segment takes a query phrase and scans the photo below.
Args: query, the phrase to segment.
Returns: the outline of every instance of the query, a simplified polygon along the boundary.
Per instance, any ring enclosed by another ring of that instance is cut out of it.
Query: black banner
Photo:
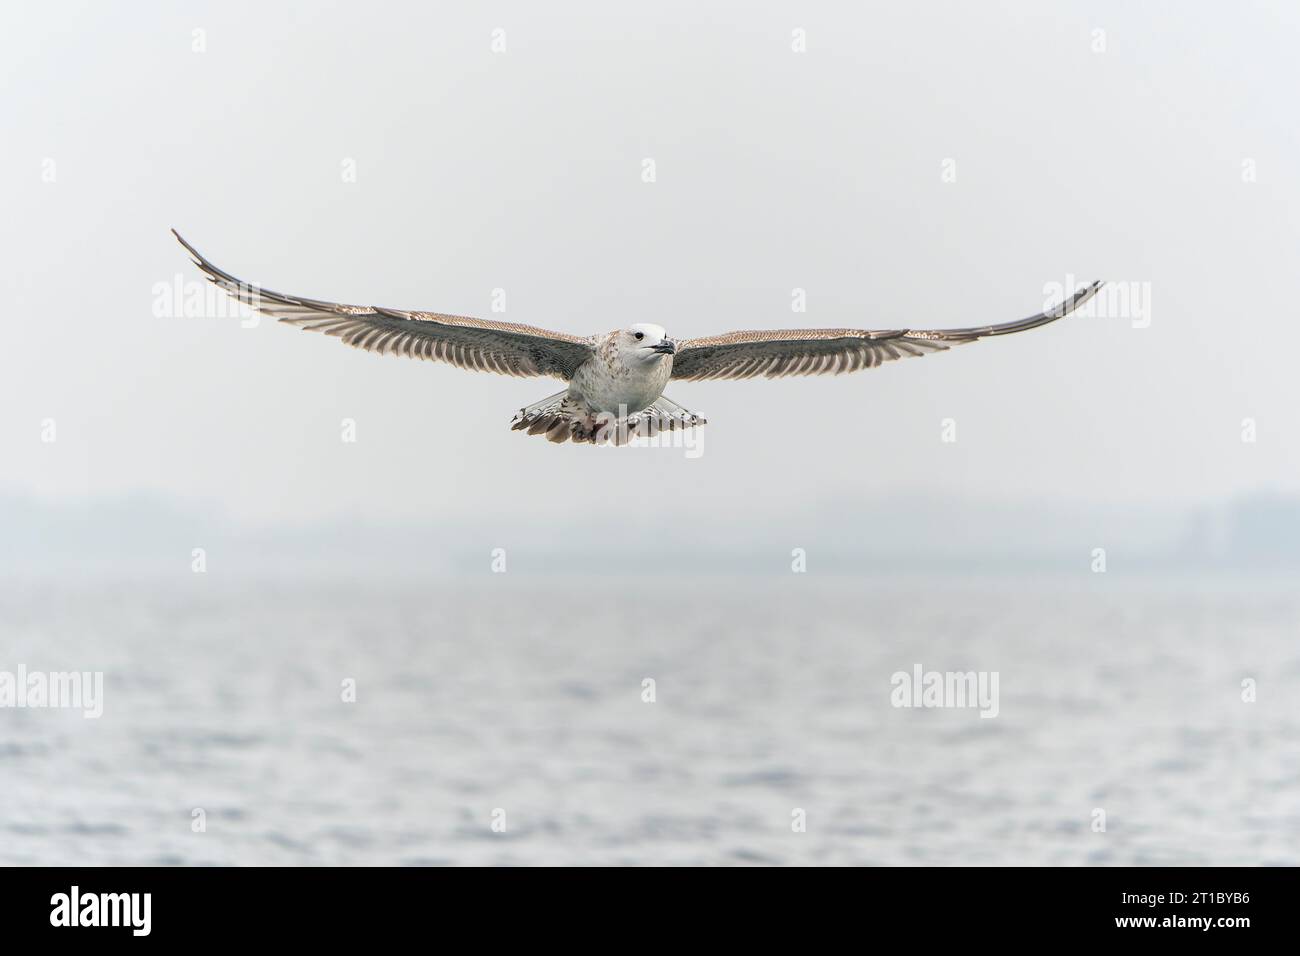
[[[989,869],[969,868],[835,869],[811,875],[701,870],[604,872],[591,869],[542,874],[523,869],[290,869],[35,868],[2,870],[6,939],[56,944],[75,933],[78,942],[156,940],[168,943],[233,943],[280,939],[331,944],[478,926],[497,934],[512,927],[531,933],[566,922],[566,935],[594,933],[596,924],[624,923],[629,936],[701,919],[737,937],[785,930],[844,928],[856,933],[922,934],[923,942],[1131,939],[1140,945],[1208,940],[1224,945],[1286,933],[1294,924],[1290,905],[1297,883],[1294,869]]]

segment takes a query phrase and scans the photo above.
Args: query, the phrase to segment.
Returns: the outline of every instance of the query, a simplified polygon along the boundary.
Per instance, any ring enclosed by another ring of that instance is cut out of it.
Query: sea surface
[[[0,708],[0,864],[350,865],[533,864],[964,864],[1300,864],[1300,590],[1284,581],[1116,578],[1112,576],[851,578],[796,574],[758,579],[485,575],[474,580],[225,579],[188,574],[180,579],[37,578],[0,583],[0,671],[103,671],[103,717],[89,720],[73,709]],[[892,676],[922,670],[998,672],[998,716],[983,719],[976,708],[895,708]]]

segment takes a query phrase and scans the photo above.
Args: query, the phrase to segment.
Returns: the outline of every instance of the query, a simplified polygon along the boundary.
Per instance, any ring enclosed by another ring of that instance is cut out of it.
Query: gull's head
[[[676,350],[676,344],[667,334],[665,329],[659,325],[647,323],[637,323],[619,333],[619,352],[626,359],[647,362],[656,362],[674,354]]]

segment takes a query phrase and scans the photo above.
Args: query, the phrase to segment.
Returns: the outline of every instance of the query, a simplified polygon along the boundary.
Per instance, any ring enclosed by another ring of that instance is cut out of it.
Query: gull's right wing
[[[341,338],[345,344],[362,349],[448,363],[464,368],[518,376],[552,376],[566,380],[595,352],[591,340],[535,327],[439,313],[347,305],[281,294],[243,282],[211,263],[173,229],[173,233],[208,279],[240,302],[282,321]]]

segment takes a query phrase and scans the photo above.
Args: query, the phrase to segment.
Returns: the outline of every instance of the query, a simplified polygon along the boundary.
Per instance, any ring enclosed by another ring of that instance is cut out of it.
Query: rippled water
[[[129,583],[10,582],[0,587],[0,670],[103,670],[106,711],[98,721],[68,711],[0,709],[0,864],[450,864],[491,863],[656,864],[1159,864],[1300,863],[1300,596],[1286,584],[1225,586],[1190,580],[1122,584],[1112,576],[1032,580],[861,580],[794,575],[758,581],[538,578],[501,575],[473,582],[221,584],[213,575]],[[927,670],[998,671],[1000,715],[982,720],[975,711],[892,708],[891,675],[919,663]],[[1257,681],[1257,702],[1242,702],[1242,679]],[[342,702],[342,681],[356,680],[357,702]],[[1092,832],[1094,807],[1106,811],[1106,832]],[[794,809],[806,811],[807,832],[792,832]],[[191,831],[193,809],[205,811],[206,832]],[[643,679],[655,680],[655,702],[642,702]],[[495,809],[505,810],[505,833],[491,830]]]

